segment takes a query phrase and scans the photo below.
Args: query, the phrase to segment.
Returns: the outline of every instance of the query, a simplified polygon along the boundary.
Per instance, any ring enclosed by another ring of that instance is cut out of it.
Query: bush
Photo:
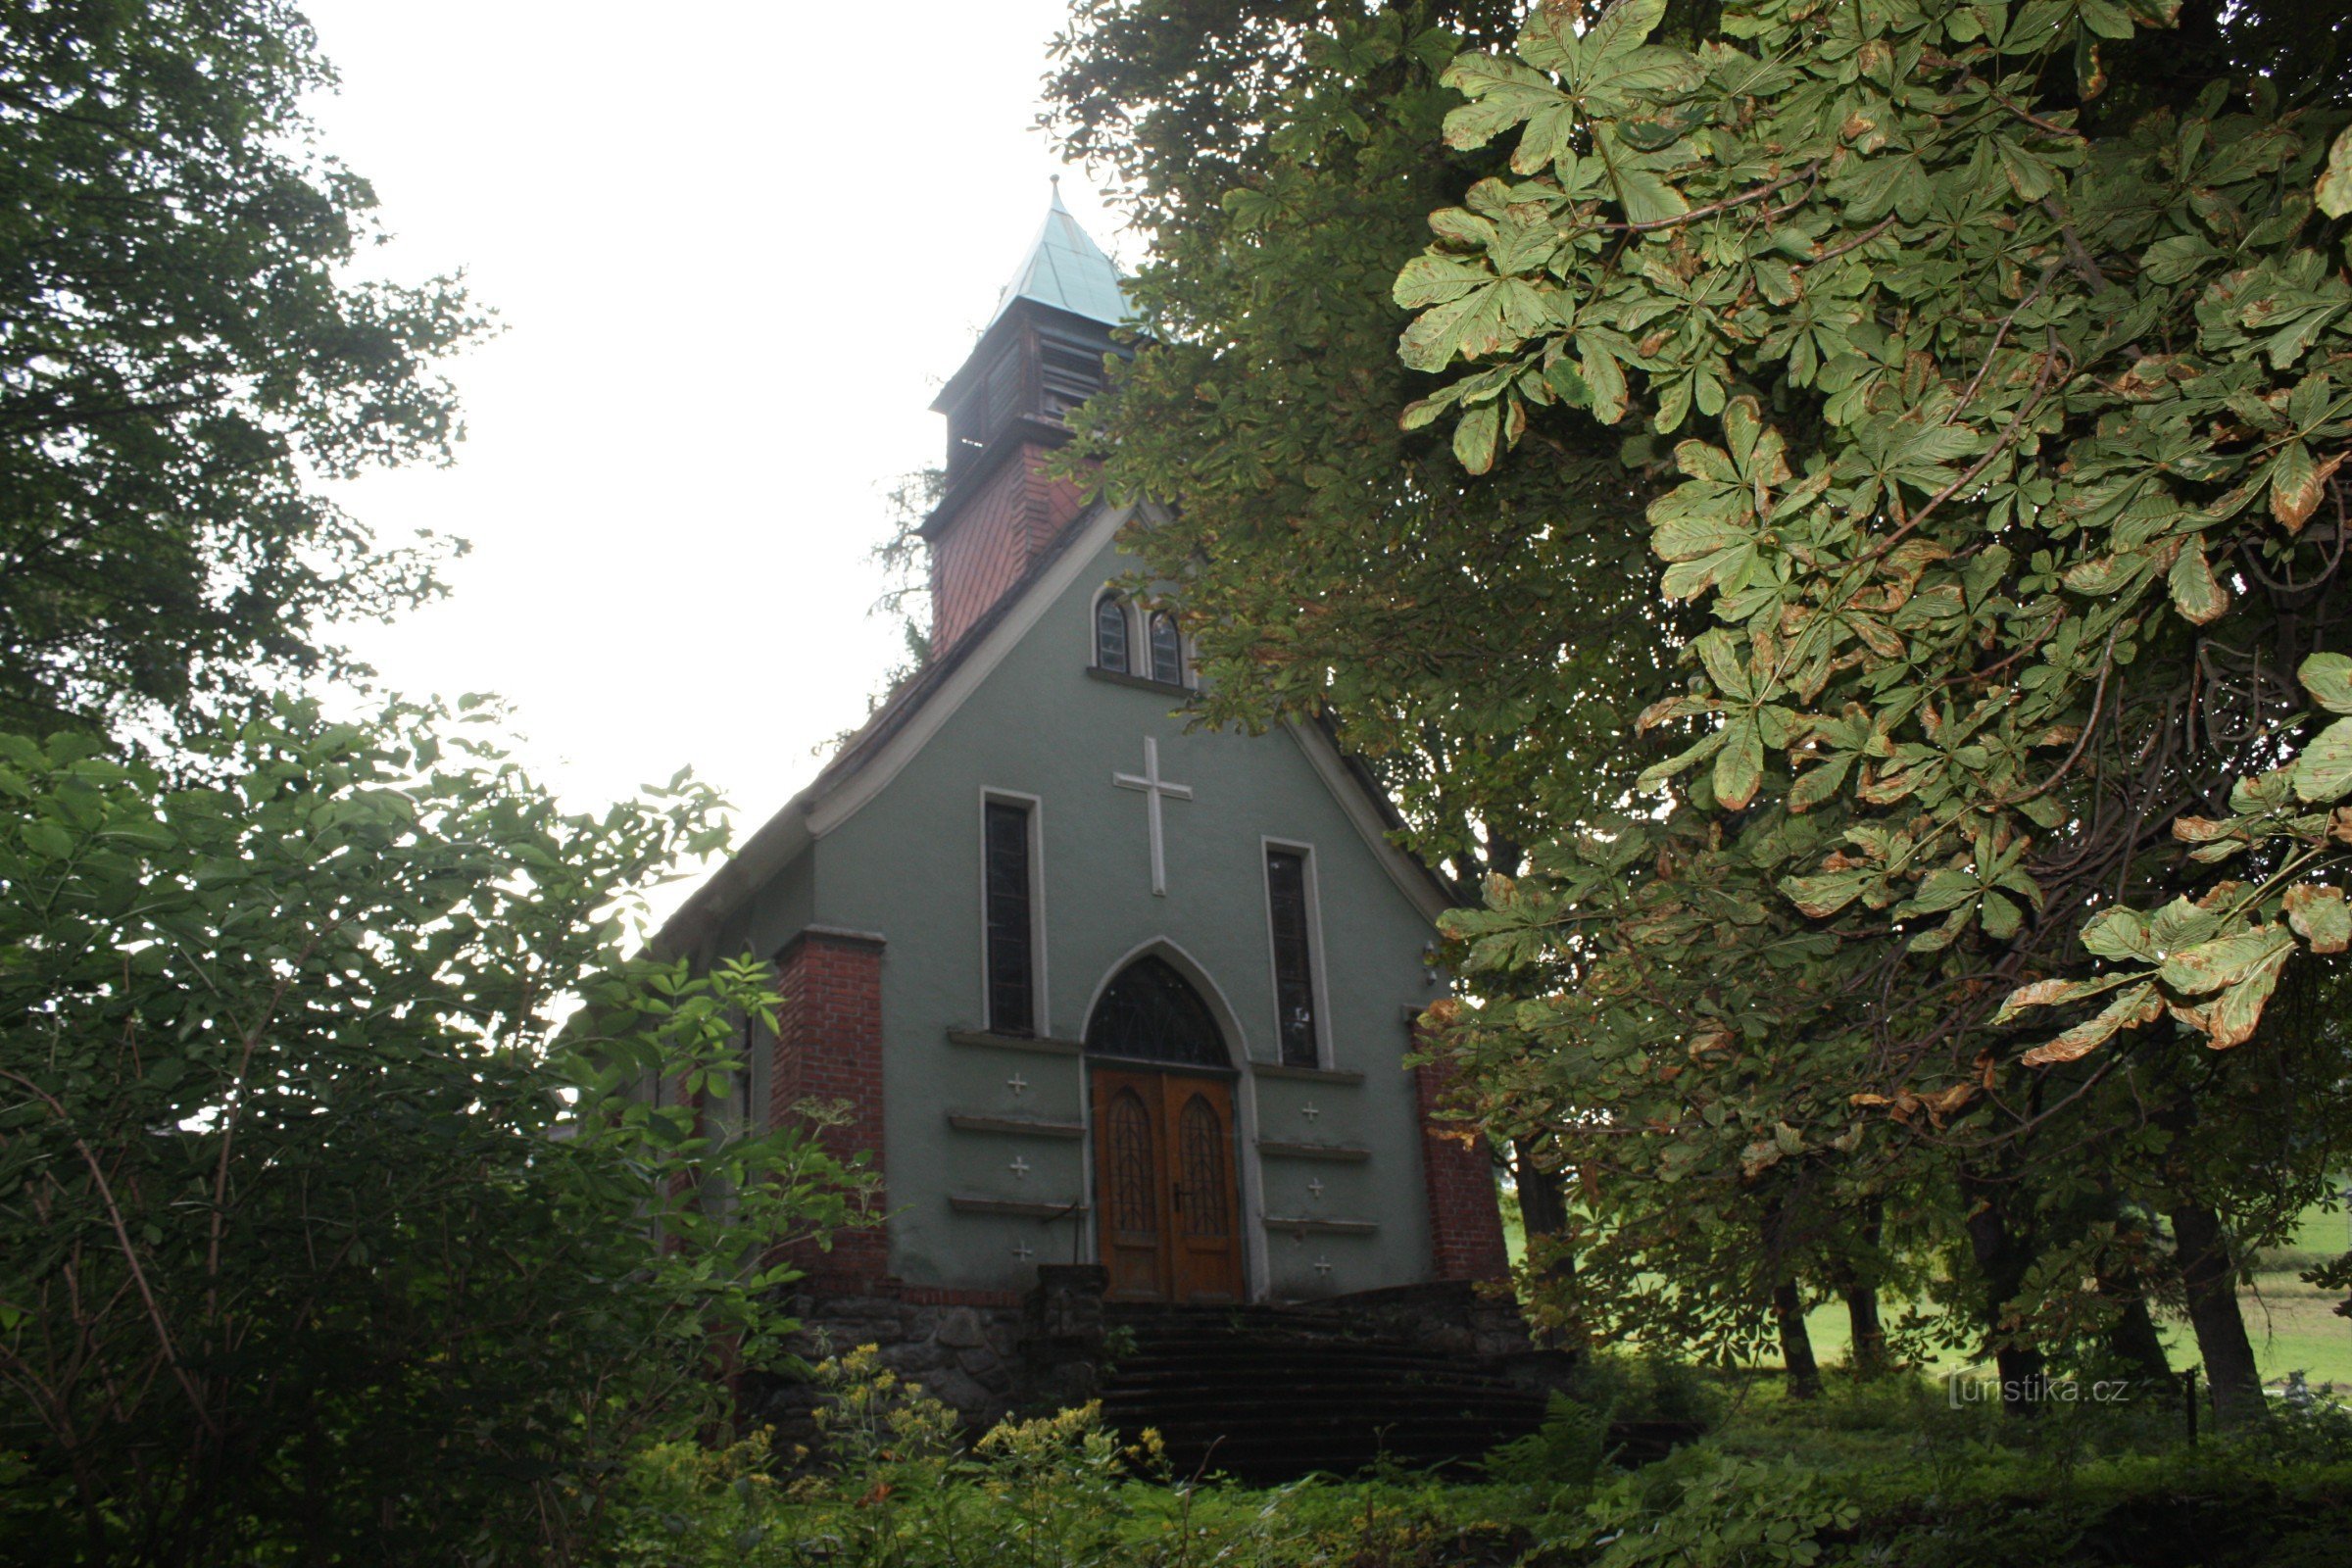
[[[1609,1460],[1610,1407],[1582,1403],[1556,1392],[1548,1397],[1545,1417],[1537,1431],[1497,1446],[1486,1458],[1483,1469],[1496,1481],[1514,1485],[1554,1488],[1590,1486]]]
[[[1671,1564],[1675,1568],[1760,1568],[1764,1565],[1809,1565],[1822,1560],[1824,1533],[1852,1529],[1860,1511],[1825,1476],[1789,1462],[1754,1460],[1691,1449],[1645,1474],[1629,1477],[1597,1497],[1589,1509],[1594,1530],[1591,1544],[1604,1546],[1595,1568],[1633,1568],[1642,1564]]]
[[[715,799],[688,785],[594,818],[564,815],[464,720],[403,710],[376,727],[329,724],[304,706],[197,744],[201,785],[186,786],[80,741],[0,738],[0,1560],[64,1564],[390,1563],[580,1556],[593,1548],[615,1467],[648,1441],[690,1432],[723,1412],[718,1348],[750,1365],[781,1354],[771,1248],[843,1217],[843,1172],[805,1136],[707,1133],[686,1100],[724,1080],[744,1017],[771,1004],[757,964],[705,976],[619,957],[632,890],[681,853],[714,845]],[[564,1042],[552,1040],[552,1004],[569,993],[587,1001]],[[650,1080],[679,1087],[661,1106],[634,1093]]]
[[[1580,1401],[1558,1401],[1541,1433],[1496,1450],[1484,1483],[1392,1472],[1345,1483],[1319,1479],[1267,1490],[1172,1483],[1151,1444],[1122,1447],[1089,1406],[1041,1421],[1009,1423],[960,1448],[950,1413],[878,1366],[867,1348],[818,1370],[828,1396],[817,1451],[771,1456],[762,1436],[712,1453],[671,1443],[639,1456],[625,1486],[626,1568],[1750,1568],[1840,1564],[1941,1568],[2127,1563],[2164,1568],[2317,1568],[2352,1560],[2352,1435],[2334,1414],[2285,1418],[2262,1437],[2187,1446],[2117,1423],[2057,1431],[1973,1406],[1954,1410],[1924,1381],[1852,1389],[1800,1406],[1763,1397],[1735,1407],[1720,1433],[1660,1462],[1588,1486],[1567,1479],[1590,1464],[1605,1411]]]
[[[1093,1404],[1040,1419],[1007,1421],[959,1447],[952,1412],[878,1365],[870,1346],[815,1369],[824,1396],[816,1448],[775,1456],[764,1434],[711,1452],[673,1443],[647,1449],[630,1465],[619,1501],[622,1568],[1207,1568],[1246,1563],[1260,1568],[1429,1568],[1518,1561],[1532,1539],[1521,1523],[1526,1488],[1451,1484],[1431,1475],[1395,1475],[1347,1485],[1318,1479],[1258,1492],[1222,1482],[1179,1482],[1168,1473],[1154,1436],[1127,1446],[1109,1434]]]

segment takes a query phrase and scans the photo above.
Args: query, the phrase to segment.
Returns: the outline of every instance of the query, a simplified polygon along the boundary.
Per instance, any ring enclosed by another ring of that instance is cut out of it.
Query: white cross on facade
[[[1016,1073],[1006,1081],[1006,1087],[1016,1097],[1024,1093],[1030,1086],[1020,1074]]]
[[[1319,1202],[1324,1191],[1324,1185],[1317,1179],[1310,1180],[1307,1186],[1313,1200]]]
[[[1144,738],[1145,769],[1142,775],[1114,772],[1110,776],[1115,786],[1144,793],[1146,797],[1152,894],[1165,896],[1165,863],[1162,797],[1190,801],[1193,797],[1191,787],[1163,781],[1159,775],[1155,737]]]
[[[1319,1257],[1313,1265],[1318,1275],[1328,1275],[1334,1267],[1326,1257]]]
[[[1034,1249],[1024,1242],[1015,1246],[1011,1254],[1019,1261],[1029,1261],[1036,1255]]]
[[[1322,1112],[1310,1102],[1300,1108],[1300,1114],[1311,1123],[1318,1118]]]
[[[1024,1179],[1032,1168],[1022,1157],[1016,1155],[1007,1168],[1019,1179]]]

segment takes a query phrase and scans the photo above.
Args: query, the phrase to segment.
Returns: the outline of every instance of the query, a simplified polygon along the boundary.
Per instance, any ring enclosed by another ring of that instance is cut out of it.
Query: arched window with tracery
[[[1106,592],[1098,599],[1095,613],[1095,647],[1097,667],[1118,673],[1129,673],[1129,628],[1126,605],[1118,594]]]
[[[1087,1023],[1083,1046],[1089,1054],[1198,1066],[1231,1067],[1233,1060],[1207,1004],[1191,983],[1162,957],[1147,955],[1124,967],[1105,988]]]
[[[1148,624],[1148,639],[1152,679],[1170,684],[1183,684],[1183,668],[1181,638],[1173,616],[1163,611],[1151,613]]]

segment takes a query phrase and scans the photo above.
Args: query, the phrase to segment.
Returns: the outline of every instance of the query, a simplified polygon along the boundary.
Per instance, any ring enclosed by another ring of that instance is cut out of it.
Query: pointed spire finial
[[[999,300],[997,317],[1016,299],[1025,298],[1113,326],[1128,318],[1116,267],[1074,219],[1059,194],[1059,172],[1050,173],[1050,205],[1030,254]]]

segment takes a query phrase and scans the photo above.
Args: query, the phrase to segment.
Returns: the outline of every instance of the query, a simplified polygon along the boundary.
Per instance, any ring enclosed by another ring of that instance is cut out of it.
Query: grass
[[[2291,1272],[2261,1272],[2238,1294],[2259,1370],[2268,1384],[2281,1386],[2289,1372],[2303,1371],[2313,1387],[2328,1381],[2352,1393],[2352,1320],[2333,1313],[2341,1294],[2313,1287]],[[1817,1357],[1826,1365],[1844,1360],[1849,1348],[1848,1320],[1842,1303],[1831,1302],[1813,1308],[1806,1321]],[[2159,1319],[2159,1330],[2177,1367],[2195,1362],[2194,1338],[2185,1320],[2169,1315]],[[1956,1371],[1970,1363],[1966,1354],[1946,1351],[1925,1370],[1933,1372]]]
[[[2352,1318],[2334,1315],[2341,1295],[2313,1287],[2299,1278],[2300,1271],[2342,1254],[2352,1244],[2352,1217],[2341,1202],[2327,1200],[2308,1207],[2285,1246],[2266,1250],[2253,1280],[2238,1293],[2259,1370],[2270,1386],[2282,1386],[2289,1372],[2302,1371],[2313,1388],[2327,1382],[2352,1394]],[[1844,1361],[1850,1348],[1847,1314],[1841,1302],[1817,1304],[1807,1315],[1807,1326],[1817,1358],[1826,1366]],[[2194,1338],[2184,1319],[2166,1317],[2158,1326],[2177,1367],[2195,1363]],[[1505,1238],[1514,1264],[1524,1256],[1524,1236],[1515,1195],[1506,1184],[1501,1193]],[[1971,1363],[1963,1352],[1939,1353],[1924,1370],[1933,1375],[1959,1371]]]
[[[2352,1320],[2333,1313],[2341,1295],[2310,1286],[2293,1274],[2262,1274],[2239,1295],[2257,1360],[2267,1381],[2279,1382],[2288,1371],[2303,1370],[2312,1385],[2332,1381],[2341,1389],[2352,1390]]]

